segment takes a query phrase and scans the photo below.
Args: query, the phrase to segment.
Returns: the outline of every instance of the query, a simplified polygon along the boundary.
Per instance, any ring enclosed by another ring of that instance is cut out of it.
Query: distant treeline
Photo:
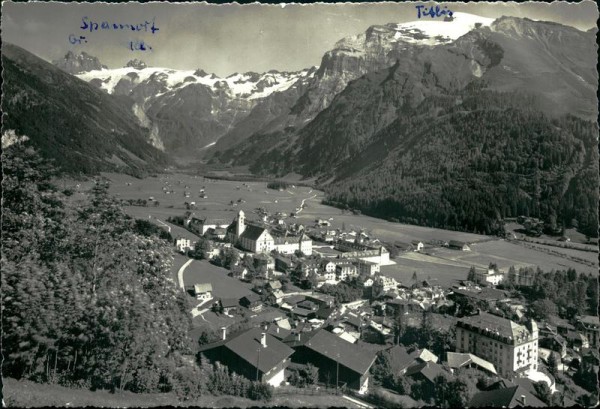
[[[288,189],[289,185],[287,182],[281,181],[272,181],[267,184],[267,187],[271,189],[278,190],[282,189],[284,190]]]

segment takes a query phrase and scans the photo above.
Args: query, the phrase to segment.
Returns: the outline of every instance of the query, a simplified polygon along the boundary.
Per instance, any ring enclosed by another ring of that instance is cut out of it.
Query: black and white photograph
[[[5,1],[1,2],[2,126],[1,301],[2,407],[127,407],[442,408],[597,407],[599,403],[600,323],[598,312],[599,251],[598,4],[586,0],[577,2],[380,2],[330,3],[104,2]]]

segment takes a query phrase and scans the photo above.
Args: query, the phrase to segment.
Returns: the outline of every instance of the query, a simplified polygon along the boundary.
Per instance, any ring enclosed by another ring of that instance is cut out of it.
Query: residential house
[[[212,291],[213,291],[211,283],[204,283],[200,284],[195,284],[194,287],[194,297],[195,295],[198,300],[207,300],[212,299]]]
[[[409,377],[413,379],[421,381],[425,381],[432,388],[435,384],[435,378],[441,375],[448,374],[442,365],[436,363],[431,361],[427,361],[423,362],[420,362],[406,369],[404,376]]]
[[[356,264],[357,264],[359,274],[368,276],[372,276],[380,272],[380,265],[377,263],[362,260],[358,259]]]
[[[318,293],[314,293],[306,296],[306,299],[315,303],[321,308],[329,308],[334,306],[335,304],[335,297],[331,296],[332,295]]]
[[[459,319],[456,325],[456,352],[470,353],[491,362],[501,376],[510,378],[524,376],[531,371],[537,371],[538,361],[538,331],[537,324],[533,321],[528,322],[526,326],[514,322],[508,319],[480,311],[479,314]]]
[[[369,385],[369,370],[373,364],[376,357],[375,353],[369,350],[348,342],[326,330],[320,329],[305,341],[296,346],[296,351],[292,358],[294,362],[306,364],[311,363],[318,367],[320,380],[326,383],[341,386],[345,385],[350,388],[357,390],[361,394],[367,392]]]
[[[215,229],[209,229],[205,235],[208,238],[212,240],[225,240],[227,235],[227,231],[226,228],[217,228]]]
[[[267,383],[275,387],[279,386],[285,379],[285,370],[289,363],[294,350],[274,336],[259,328],[252,328],[230,339],[226,339],[226,330],[224,330],[224,339],[218,342],[200,347],[200,351],[212,361],[216,361],[226,366],[232,371],[251,380]]]
[[[180,238],[175,239],[175,246],[178,252],[183,253],[181,254],[186,254],[188,251],[193,249],[193,244],[191,240],[186,238],[178,237]]]
[[[293,262],[289,258],[279,255],[275,257],[275,270],[285,273],[292,269],[293,267]]]
[[[248,278],[248,269],[242,265],[235,265],[231,267],[231,269],[229,275],[234,278],[238,278],[239,279],[244,280]]]
[[[349,281],[358,276],[358,272],[356,266],[351,262],[348,261],[344,262],[340,262],[336,263],[336,279],[343,281]]]
[[[600,348],[600,341],[599,337],[600,333],[600,320],[598,316],[591,316],[588,315],[577,318],[577,328],[585,335],[589,342],[589,347],[597,349]]]
[[[576,351],[580,351],[583,349],[590,347],[588,338],[582,333],[577,331],[569,330],[564,336],[566,339],[569,347]]]
[[[311,311],[317,311],[319,308],[319,306],[315,303],[311,301],[305,299],[297,304],[297,307]]]
[[[507,408],[524,407],[546,407],[547,405],[534,395],[520,385],[476,393],[466,406],[470,408],[489,407]]]
[[[196,218],[194,217],[186,221],[188,229],[202,236],[206,234],[210,229],[216,230],[217,229],[226,229],[229,225],[224,221],[219,219],[215,219],[206,217],[202,218]]]
[[[298,295],[293,295],[285,298],[283,299],[281,305],[280,303],[280,308],[290,311],[297,307],[297,304],[304,300],[306,298],[304,295],[296,294]]]
[[[223,298],[219,300],[219,304],[223,311],[226,315],[232,315],[236,313],[239,307],[239,300],[234,298]]]
[[[418,240],[413,240],[411,243],[414,249],[414,251],[420,252],[421,251],[424,249],[424,243]]]
[[[268,334],[274,337],[280,341],[282,341],[291,334],[291,330],[283,328],[278,325],[274,324],[268,326],[267,334]]]
[[[382,276],[384,275],[378,275],[374,280],[372,285],[373,297],[376,298],[382,295],[391,291],[396,291],[399,283],[392,277]]]
[[[491,267],[484,271],[476,271],[475,275],[477,284],[485,285],[490,284],[495,286],[502,282],[504,278],[504,273],[500,272],[497,268]]]
[[[558,334],[554,334],[552,335],[545,335],[544,337],[540,338],[539,343],[540,347],[546,348],[552,351],[558,352],[562,358],[566,356],[567,352],[567,348],[568,344],[566,339],[562,336]]]
[[[267,290],[271,292],[275,291],[276,290],[280,290],[282,289],[282,285],[280,281],[278,280],[272,280],[274,281],[269,281],[266,286]]]
[[[254,312],[256,312],[261,311],[263,307],[263,303],[258,295],[254,293],[250,293],[250,294],[245,296],[240,300],[240,304],[250,310]]]
[[[472,368],[473,367],[481,370],[485,372],[489,375],[498,375],[495,367],[492,363],[481,358],[475,355],[467,353],[447,352],[447,362],[449,367],[455,369],[466,367]]]
[[[455,240],[450,240],[448,243],[448,247],[451,249],[459,250],[464,251],[469,251],[471,250],[468,244],[464,242]]]
[[[489,307],[493,307],[498,301],[503,302],[508,302],[510,299],[510,294],[506,291],[487,287],[471,286],[452,286],[452,293],[449,294],[449,298],[455,301],[461,297],[468,298],[476,302],[486,302]]]
[[[333,260],[329,259],[322,259],[319,264],[321,271],[329,273],[334,273],[336,269],[336,264]]]
[[[374,282],[373,278],[368,275],[361,274],[358,278],[357,281],[358,284],[361,285],[366,288],[367,287],[372,287],[372,286]]]
[[[273,305],[281,305],[283,301],[285,295],[282,291],[277,289],[271,292],[270,293],[267,297],[267,302],[268,302]]]

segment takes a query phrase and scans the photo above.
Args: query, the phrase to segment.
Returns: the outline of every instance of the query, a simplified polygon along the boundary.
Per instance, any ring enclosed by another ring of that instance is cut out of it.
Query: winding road
[[[186,262],[186,263],[182,265],[178,271],[178,282],[181,289],[185,291],[185,286],[183,278],[183,274],[185,270],[193,261],[193,259],[191,259]]]

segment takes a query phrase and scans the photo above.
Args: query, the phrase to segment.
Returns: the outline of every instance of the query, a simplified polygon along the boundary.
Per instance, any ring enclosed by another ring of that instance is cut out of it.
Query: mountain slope
[[[271,96],[285,91],[308,74],[308,70],[296,72],[286,72],[270,71],[262,74],[251,72],[240,74],[236,73],[224,78],[199,70],[178,70],[146,66],[142,61],[131,61],[124,68],[110,69],[101,69],[80,73],[78,77],[111,94],[130,96],[135,102],[134,111],[142,123],[152,129],[152,139],[155,146],[182,160],[195,158],[205,148],[212,145],[248,115],[254,107],[264,102],[268,104]]]
[[[595,70],[595,45],[593,33],[586,33],[559,24],[504,17],[486,25],[482,24],[453,41],[440,38],[437,44],[425,46],[418,42],[398,41],[406,36],[404,31],[398,36],[397,25],[370,28],[364,35],[342,41],[336,51],[327,54],[314,79],[320,78],[322,72],[337,74],[328,76],[340,82],[346,72],[359,72],[370,64],[384,64],[377,56],[396,57],[394,67],[371,72],[361,78],[349,82],[345,89],[334,97],[333,101],[311,121],[298,131],[287,129],[258,133],[220,156],[235,163],[255,164],[255,169],[268,173],[272,169],[279,173],[293,169],[308,175],[330,173],[372,138],[375,133],[403,114],[406,108],[414,108],[429,95],[455,95],[470,84],[476,84],[490,90],[535,96],[536,109],[552,116],[571,114],[587,119],[595,117],[597,110],[596,102],[597,74]],[[317,105],[309,101],[306,109],[298,107],[312,91],[308,90],[291,112],[307,112]],[[284,169],[271,158],[293,158]],[[452,28],[455,22],[438,21],[437,25]],[[270,147],[271,152],[255,148],[254,144]],[[371,44],[357,51],[359,45]]]
[[[13,130],[19,135],[26,135],[43,156],[55,160],[57,165],[67,172],[80,173],[92,173],[109,170],[116,170],[135,174],[165,166],[169,162],[164,154],[149,144],[148,130],[139,126],[137,118],[131,112],[131,101],[127,98],[111,96],[68,74],[19,47],[4,42],[2,49],[2,60],[4,72],[2,112],[5,112],[3,130]]]
[[[491,234],[502,232],[501,218],[523,215],[535,217],[567,227],[577,225],[581,231],[594,237],[597,226],[598,178],[597,124],[570,116],[552,119],[536,111],[534,100],[525,99],[531,106],[521,106],[525,96],[515,93],[501,93],[472,89],[461,92],[459,98],[431,96],[405,117],[399,118],[377,134],[361,151],[336,170],[336,180],[327,186],[328,200],[360,209],[367,214],[412,223]]]
[[[337,42],[333,49],[324,54],[319,67],[303,88],[303,93],[294,101],[286,101],[291,105],[269,121],[262,121],[265,125],[260,128],[252,127],[253,133],[262,140],[269,134],[286,134],[291,128],[300,129],[331,104],[337,94],[344,90],[349,83],[368,73],[388,68],[398,61],[409,61],[421,52],[435,46],[450,43],[462,35],[478,27],[485,27],[492,23],[492,19],[464,13],[455,13],[453,21],[439,22],[420,21],[398,24],[393,23],[371,27],[364,33],[345,38]],[[228,143],[217,143],[215,149],[225,151],[237,143],[243,143],[249,135],[245,123],[239,122],[229,134],[242,135],[236,139],[228,136]],[[231,159],[231,151],[219,154],[222,161],[226,162]]]
[[[568,226],[575,219],[581,228],[593,236],[597,223],[595,204],[598,198],[597,125],[589,120],[597,113],[596,98],[595,45],[592,34],[557,24],[512,18],[501,18],[486,26],[479,26],[453,41],[441,40],[433,46],[407,45],[391,67],[371,72],[349,83],[322,112],[299,130],[287,128],[273,132],[257,133],[221,155],[237,164],[246,164],[254,173],[283,175],[290,171],[317,178],[333,203],[355,207],[376,216],[441,227],[489,233],[501,232],[500,218],[525,214]],[[381,42],[378,49],[385,50],[390,46]],[[337,61],[370,61],[362,58]],[[319,70],[328,70],[324,63]]]

